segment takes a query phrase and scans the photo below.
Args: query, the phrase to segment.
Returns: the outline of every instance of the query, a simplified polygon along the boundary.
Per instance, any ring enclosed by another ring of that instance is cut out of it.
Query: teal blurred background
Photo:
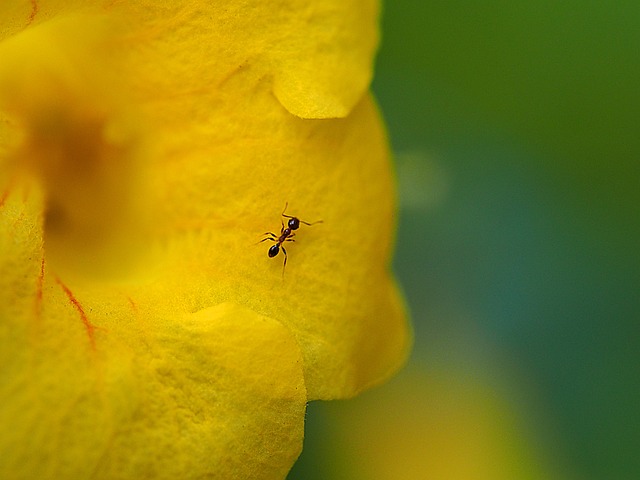
[[[549,478],[615,480],[640,479],[640,122],[640,1],[428,1],[394,0],[385,5],[382,43],[373,88],[385,117],[396,159],[400,189],[400,215],[395,269],[404,289],[415,326],[415,349],[407,369],[391,382],[352,401],[309,405],[304,452],[288,479],[390,478],[383,464],[401,461],[407,478]],[[405,454],[413,449],[423,458],[448,459],[452,471],[433,471],[435,459],[414,467],[391,450],[400,443]],[[426,427],[406,435],[391,435],[393,427],[381,420],[386,414],[403,426],[402,411]],[[453,467],[466,462],[474,474],[465,477]],[[434,405],[451,407],[439,417]],[[426,387],[418,392],[411,386],[422,381]],[[475,465],[489,458],[496,464]]]

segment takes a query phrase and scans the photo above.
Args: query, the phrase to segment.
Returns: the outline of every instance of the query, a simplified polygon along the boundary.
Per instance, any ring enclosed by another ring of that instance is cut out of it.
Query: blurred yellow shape
[[[552,471],[547,461],[535,450],[531,434],[510,404],[501,396],[500,392],[478,378],[462,377],[453,370],[423,372],[413,367],[409,372],[383,387],[349,403],[327,406],[339,429],[336,433],[336,461],[338,473],[334,478],[378,480],[396,479],[435,480],[523,480],[566,478]]]

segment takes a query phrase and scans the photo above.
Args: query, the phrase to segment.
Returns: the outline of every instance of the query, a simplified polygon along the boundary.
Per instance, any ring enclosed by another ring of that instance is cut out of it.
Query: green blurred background
[[[400,189],[400,215],[395,269],[405,291],[415,326],[415,347],[409,366],[391,382],[352,401],[310,404],[308,411],[304,452],[288,479],[497,479],[542,478],[619,480],[640,478],[640,114],[640,1],[438,1],[395,0],[385,4],[382,44],[373,88],[386,119],[396,159]]]

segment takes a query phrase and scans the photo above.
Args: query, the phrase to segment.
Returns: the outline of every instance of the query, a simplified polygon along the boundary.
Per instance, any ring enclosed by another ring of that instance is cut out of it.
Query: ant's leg
[[[270,237],[265,238],[258,242],[255,243],[258,244],[268,240],[273,241],[277,241],[277,239],[276,235],[270,232],[267,232],[263,235],[270,235]]]
[[[284,259],[282,275],[282,276],[284,280],[284,274],[287,261],[287,253],[284,247],[285,246],[282,246],[282,250],[284,255]]]

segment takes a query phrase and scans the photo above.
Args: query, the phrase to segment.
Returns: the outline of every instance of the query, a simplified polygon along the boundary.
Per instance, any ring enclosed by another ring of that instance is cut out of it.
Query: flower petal
[[[67,285],[48,271],[42,253],[36,197],[32,192],[27,203],[14,190],[0,211],[0,228],[9,235],[0,237],[0,300],[3,306],[0,328],[0,396],[4,401],[0,414],[0,473],[8,478],[202,478],[208,475],[218,478],[283,478],[301,449],[306,396],[303,381],[301,356],[294,339],[280,323],[229,304],[177,315],[165,305],[148,304],[143,296],[134,300],[115,288]]]
[[[229,42],[238,31],[250,31],[249,27],[225,22],[240,21],[231,7],[210,12],[215,21],[205,27],[206,11],[166,5],[168,12],[129,5],[128,32],[118,40],[126,58],[119,72],[132,96],[140,118],[150,119],[147,127],[154,142],[140,188],[155,187],[157,251],[162,252],[163,263],[149,267],[159,292],[172,292],[171,299],[181,299],[191,312],[227,301],[243,305],[287,325],[303,349],[306,381],[310,399],[350,396],[388,377],[404,360],[408,351],[409,335],[402,303],[388,269],[394,226],[394,193],[386,138],[377,112],[369,96],[361,100],[346,118],[315,121],[301,119],[284,110],[276,99],[262,60],[247,55],[247,44]],[[288,202],[289,213],[309,222],[321,219],[325,222],[296,232],[296,243],[287,244],[289,261],[283,280],[280,261],[266,257],[267,244],[254,245],[266,230],[279,234],[282,207]],[[46,3],[42,3],[39,15],[47,15]]]
[[[150,209],[144,189],[145,182],[140,181],[144,160],[143,137],[139,121],[117,75],[123,70],[109,40],[119,24],[106,16],[73,14],[58,17],[0,42],[0,106],[7,116],[7,128],[12,127],[12,146],[0,160],[5,179],[0,188],[9,188],[10,178],[26,173],[37,179],[46,191],[45,210],[46,238],[49,261],[55,263],[59,271],[72,265],[79,269],[105,271],[121,270],[144,252],[140,244],[146,232],[144,219],[149,217]]]
[[[177,85],[184,91],[216,87],[231,70],[251,67],[258,76],[272,78],[274,94],[292,114],[306,118],[346,117],[368,89],[372,76],[373,60],[378,42],[378,2],[374,0],[327,0],[311,2],[300,0],[281,0],[275,3],[256,0],[242,2],[176,1],[161,5],[151,1],[119,2],[108,0],[88,2],[52,0],[35,0],[6,6],[4,12],[7,18],[2,23],[11,32],[73,8],[86,7],[88,3],[128,18],[137,28],[136,45],[132,45],[133,50],[144,49],[152,58],[152,63],[140,66],[155,71],[159,82],[175,91]],[[198,66],[201,73],[194,75],[194,66]]]
[[[184,478],[208,476],[283,476],[300,450],[305,400],[349,396],[388,377],[404,360],[410,340],[402,302],[388,269],[394,226],[394,194],[385,135],[374,103],[365,94],[375,37],[373,2],[321,2],[314,6],[288,1],[277,7],[260,3],[212,5],[208,2],[100,2],[109,17],[87,13],[59,14],[77,4],[53,0],[33,2],[26,13],[11,3],[1,14],[27,14],[23,22],[9,20],[0,45],[0,102],[4,109],[0,131],[2,180],[0,264],[2,320],[0,326],[2,398],[8,398],[0,423],[11,434],[0,436],[3,470],[25,476],[84,477]],[[263,232],[283,228],[283,205],[304,222],[287,246],[289,262],[284,277],[280,261],[266,256],[267,243],[257,244]],[[122,273],[117,285],[105,275],[84,276],[69,265],[93,267],[94,257]],[[35,174],[37,182],[20,178],[14,186],[5,173],[17,165]],[[131,257],[144,257],[144,275],[126,270]],[[365,42],[350,50],[344,47],[361,28]],[[56,230],[54,211],[72,220]],[[107,250],[94,249],[94,238],[107,237]],[[152,225],[138,239],[135,230],[150,221]],[[353,10],[367,4],[363,22]],[[345,118],[307,121],[300,116]]]
[[[272,78],[274,92],[283,105],[294,115],[307,118],[345,117],[366,91],[372,77],[373,58],[378,42],[377,20],[378,2],[371,0],[327,0],[312,2],[301,0],[282,0],[275,3],[250,0],[242,3],[233,2],[183,1],[173,2],[162,9],[149,7],[148,2],[133,2],[122,9],[127,16],[147,26],[140,29],[144,40],[153,35],[154,63],[159,77],[172,86],[180,85],[186,91],[217,88],[230,71],[250,67],[258,77]]]
[[[406,313],[388,268],[394,229],[394,189],[385,137],[375,105],[367,96],[345,120],[304,121],[277,107],[276,100],[268,95],[267,86],[246,73],[228,81],[228,90],[239,89],[235,94],[225,92],[225,99],[205,121],[194,123],[189,118],[200,118],[201,102],[208,103],[207,98],[185,99],[154,105],[157,116],[167,116],[172,133],[157,135],[171,159],[159,167],[156,181],[169,196],[159,203],[162,230],[167,232],[165,260],[179,270],[170,275],[177,283],[170,288],[190,292],[196,307],[226,301],[243,304],[290,327],[302,348],[305,360],[305,377],[310,399],[343,397],[352,395],[389,377],[405,360],[410,342]],[[272,242],[255,244],[265,238],[264,231],[280,235],[282,210],[288,202],[287,213],[308,222],[324,221],[313,226],[301,225],[292,243],[285,242],[288,262],[284,271],[282,254],[271,260],[266,253]]]

